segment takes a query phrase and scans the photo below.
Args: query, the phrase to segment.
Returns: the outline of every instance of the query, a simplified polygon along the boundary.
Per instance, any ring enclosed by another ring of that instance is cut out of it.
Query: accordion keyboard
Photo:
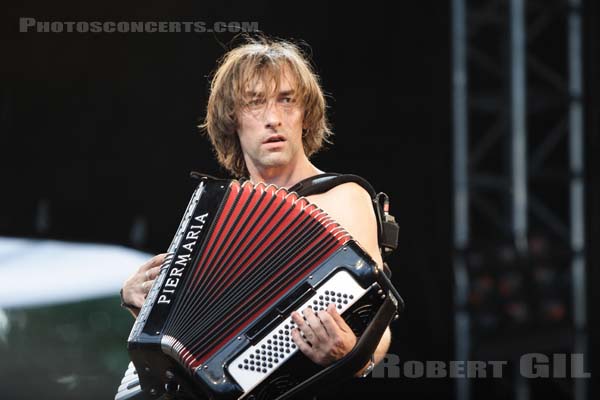
[[[263,381],[282,364],[298,351],[297,347],[292,340],[291,332],[296,326],[290,317],[277,326],[258,343],[250,347],[232,361],[228,368],[230,374],[243,389],[247,393]],[[342,270],[334,275],[316,290],[316,294],[295,311],[300,312],[308,307],[316,311],[323,310],[331,303],[335,304],[340,315],[366,293],[368,289],[363,289],[348,272]]]
[[[138,375],[133,363],[134,362],[130,362],[126,371],[122,379],[116,395],[114,400],[124,400],[133,398],[139,395],[142,391],[140,384]]]

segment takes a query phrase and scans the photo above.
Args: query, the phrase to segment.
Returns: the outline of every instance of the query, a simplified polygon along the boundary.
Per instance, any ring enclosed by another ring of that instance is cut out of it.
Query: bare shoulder
[[[346,230],[371,256],[380,266],[382,264],[378,246],[377,233],[377,225],[370,195],[358,184],[350,182],[339,185],[324,193],[307,197],[309,200],[321,208]]]
[[[310,196],[307,198],[313,202],[333,217],[337,215],[350,217],[354,219],[365,214],[374,214],[369,194],[360,186],[352,182],[348,182],[337,186],[324,193]],[[340,223],[343,221],[336,221]]]
[[[325,195],[329,194],[333,196],[350,196],[353,200],[365,203],[371,209],[371,198],[368,192],[362,187],[356,183],[352,182],[341,184],[324,193]]]

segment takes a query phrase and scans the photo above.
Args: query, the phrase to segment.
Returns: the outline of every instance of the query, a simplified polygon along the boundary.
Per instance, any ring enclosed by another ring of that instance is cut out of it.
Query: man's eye
[[[284,103],[293,103],[295,99],[293,97],[287,96],[285,97],[284,97],[280,100]]]
[[[256,98],[258,99],[253,99],[247,102],[249,103],[246,103],[250,106],[256,106],[260,105],[264,103],[264,99]]]

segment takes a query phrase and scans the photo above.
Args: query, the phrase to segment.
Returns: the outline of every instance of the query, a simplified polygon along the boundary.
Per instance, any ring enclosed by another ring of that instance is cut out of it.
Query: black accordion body
[[[384,274],[346,231],[315,205],[295,193],[269,185],[204,178],[193,195],[171,245],[166,259],[129,336],[128,347],[132,363],[117,394],[116,399],[190,398],[195,399],[271,399],[288,397],[312,386],[320,379],[331,378],[344,369],[346,375],[361,368],[373,351],[383,331],[402,306],[402,300]],[[339,361],[326,369],[314,364],[299,351],[291,339],[291,331],[295,326],[290,316],[292,311],[301,311],[309,306],[316,310],[324,309],[333,302],[359,339],[354,362]],[[361,340],[366,329],[375,338]]]

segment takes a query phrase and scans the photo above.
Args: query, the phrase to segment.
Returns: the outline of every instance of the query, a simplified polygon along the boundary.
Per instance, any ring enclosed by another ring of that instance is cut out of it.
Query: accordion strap
[[[370,195],[376,218],[377,223],[379,247],[383,258],[385,258],[393,251],[397,248],[398,240],[398,233],[399,229],[394,217],[389,214],[389,197],[383,192],[377,193],[371,184],[365,179],[357,175],[351,174],[323,173],[304,179],[288,189],[295,192],[301,196],[308,196],[326,192],[338,185],[351,182],[358,184]],[[385,263],[383,268],[388,276],[391,272]]]
[[[357,175],[351,174],[324,173],[309,177],[297,183],[288,190],[293,191],[302,196],[306,196],[323,193],[341,184],[351,182],[357,183],[365,189],[373,200],[377,195],[371,184],[365,179]]]

